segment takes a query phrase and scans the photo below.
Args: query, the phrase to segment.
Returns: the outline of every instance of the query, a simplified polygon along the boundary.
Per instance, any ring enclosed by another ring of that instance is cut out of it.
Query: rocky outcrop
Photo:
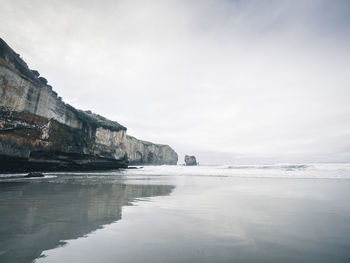
[[[30,173],[22,177],[27,178],[33,178],[44,177],[44,174],[39,172],[30,172]]]
[[[186,166],[194,166],[198,164],[196,160],[196,157],[195,156],[191,156],[185,155],[184,159]]]
[[[30,70],[26,63],[0,38],[0,172],[15,171],[58,170],[83,170],[128,167],[128,154],[134,157],[133,146],[127,146],[126,128],[118,123],[91,112],[78,110],[62,101],[52,89],[45,78],[40,76],[39,72],[35,70]],[[153,159],[158,161],[158,165],[164,163],[160,160],[167,160],[167,157],[157,155],[163,153],[162,148],[154,144],[152,150],[147,151],[155,153]]]
[[[140,140],[128,135],[126,136],[127,142],[127,152],[130,164],[136,165],[140,164],[159,165],[161,164],[176,165],[178,160],[178,156],[176,152],[168,145],[156,144],[146,141]]]

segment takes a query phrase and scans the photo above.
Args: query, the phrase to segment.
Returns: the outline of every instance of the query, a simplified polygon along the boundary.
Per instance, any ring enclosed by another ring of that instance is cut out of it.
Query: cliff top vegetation
[[[126,130],[127,128],[115,121],[112,121],[100,115],[93,113],[90,111],[85,111],[73,108],[76,114],[79,119],[97,127],[100,127],[108,129],[115,131]]]

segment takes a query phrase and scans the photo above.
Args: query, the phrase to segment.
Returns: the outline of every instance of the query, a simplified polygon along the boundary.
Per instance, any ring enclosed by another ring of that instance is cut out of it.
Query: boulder
[[[194,156],[190,156],[186,155],[184,159],[186,166],[193,166],[197,165],[196,157]]]
[[[44,177],[44,174],[43,174],[39,172],[30,172],[30,173],[23,177],[25,177],[25,178],[40,177]]]

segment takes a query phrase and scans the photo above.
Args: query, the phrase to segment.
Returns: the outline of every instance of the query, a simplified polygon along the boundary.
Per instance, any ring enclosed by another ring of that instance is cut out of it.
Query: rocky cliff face
[[[27,64],[0,38],[0,171],[62,170],[83,169],[94,169],[128,167],[128,155],[135,156],[134,147],[127,145],[126,128],[118,123],[109,120],[99,115],[78,110],[62,101],[52,89],[45,78],[39,77],[39,72],[30,70]],[[153,151],[154,157],[158,164],[163,164],[162,160],[167,160],[167,157],[157,155],[164,153],[155,145],[147,153]]]
[[[126,138],[127,152],[129,159],[130,164],[150,164],[156,165],[163,164],[176,165],[178,160],[178,155],[170,146],[166,145],[159,144],[155,144],[145,141],[139,140],[131,136],[127,135]]]

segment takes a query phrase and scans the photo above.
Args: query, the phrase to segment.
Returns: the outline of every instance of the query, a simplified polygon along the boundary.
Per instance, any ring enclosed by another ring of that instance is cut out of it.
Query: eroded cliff
[[[147,141],[139,140],[134,137],[127,135],[126,138],[127,152],[129,159],[130,164],[134,164],[136,165],[141,164],[158,165],[163,164],[176,165],[178,160],[178,155],[169,145],[155,144]]]
[[[62,101],[52,89],[45,78],[39,76],[38,71],[30,70],[26,63],[0,38],[0,172],[13,171],[95,169],[128,167],[128,154],[133,164],[138,148],[132,139],[132,145],[127,145],[129,141],[126,136],[126,128],[118,123],[87,111],[78,110]],[[150,143],[146,150],[141,152],[153,157],[142,159],[150,163],[164,164],[173,162],[168,162],[169,158],[164,156],[163,146]]]

